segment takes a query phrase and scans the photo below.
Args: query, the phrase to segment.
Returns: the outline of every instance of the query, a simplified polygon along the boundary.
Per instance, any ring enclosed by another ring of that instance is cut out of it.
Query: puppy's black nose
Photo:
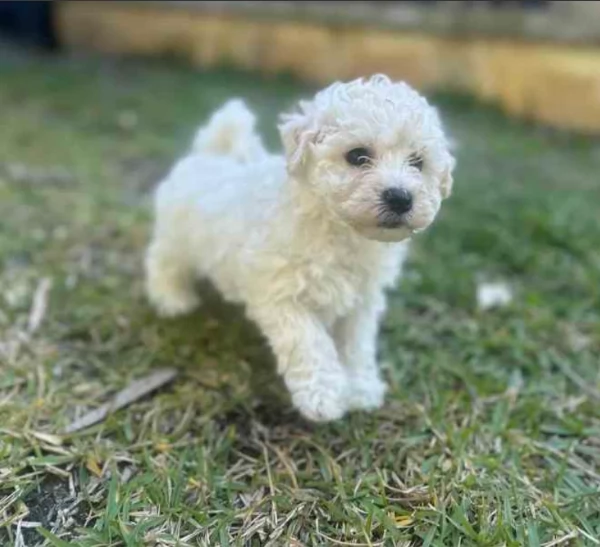
[[[383,191],[382,196],[383,201],[388,208],[395,213],[400,215],[409,212],[412,207],[413,201],[411,193],[404,189],[398,188],[389,188]]]

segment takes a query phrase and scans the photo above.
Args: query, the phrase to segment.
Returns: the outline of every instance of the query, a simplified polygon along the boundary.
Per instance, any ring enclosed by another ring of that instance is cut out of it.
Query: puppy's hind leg
[[[175,254],[167,243],[156,239],[148,249],[145,262],[146,276],[146,292],[149,299],[161,316],[168,317],[176,316],[190,312],[197,307],[200,301],[195,289],[195,278],[194,271],[186,261],[182,261],[182,257]]]

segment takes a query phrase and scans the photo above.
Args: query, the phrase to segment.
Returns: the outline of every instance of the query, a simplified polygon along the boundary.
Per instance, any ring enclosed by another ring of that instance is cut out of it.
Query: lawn
[[[176,156],[188,145],[197,125],[226,98],[240,94],[256,109],[271,147],[278,147],[274,115],[311,90],[285,78],[269,79],[227,71],[200,73],[171,62],[149,63],[84,59],[43,59],[13,51],[0,59],[0,544],[75,546],[207,545],[290,546],[334,545],[463,546],[600,546],[600,141],[547,131],[507,119],[493,109],[454,97],[435,97],[459,146],[454,193],[433,228],[416,238],[405,277],[393,294],[380,340],[381,358],[391,388],[385,408],[373,414],[354,414],[334,425],[307,425],[292,411],[263,340],[238,309],[225,305],[206,287],[204,308],[187,319],[159,320],[143,299],[141,267],[143,252],[149,236],[151,190]],[[86,429],[64,435],[64,428],[132,383],[168,366],[178,371],[174,380]],[[508,282],[516,294],[511,306],[485,311],[477,308],[476,287],[483,279]]]

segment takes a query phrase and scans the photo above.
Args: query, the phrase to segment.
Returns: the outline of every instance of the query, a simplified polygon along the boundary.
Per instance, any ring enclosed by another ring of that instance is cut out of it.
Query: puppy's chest
[[[376,249],[358,249],[350,247],[341,249],[322,249],[317,256],[305,257],[298,266],[299,282],[299,298],[307,303],[310,307],[322,310],[326,314],[333,317],[344,315],[362,301],[368,293],[382,285],[385,272],[392,266],[386,258],[385,254]]]

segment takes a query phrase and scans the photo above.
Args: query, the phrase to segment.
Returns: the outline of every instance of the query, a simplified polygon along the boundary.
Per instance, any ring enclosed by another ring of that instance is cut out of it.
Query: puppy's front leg
[[[295,407],[307,418],[314,421],[331,421],[342,417],[348,409],[347,403],[348,393],[347,372],[340,363],[334,342],[324,325],[317,316],[303,307],[291,303],[250,309],[250,316],[258,323],[276,355],[278,371],[282,376],[289,390]]]
[[[334,328],[334,334],[336,343],[341,359],[348,369],[350,386],[350,396],[349,405],[351,409],[364,409],[371,410],[380,407],[383,403],[386,387],[381,378],[376,360],[377,340],[380,319],[385,309],[385,299],[383,293],[377,292],[372,294],[345,317],[338,320]]]

